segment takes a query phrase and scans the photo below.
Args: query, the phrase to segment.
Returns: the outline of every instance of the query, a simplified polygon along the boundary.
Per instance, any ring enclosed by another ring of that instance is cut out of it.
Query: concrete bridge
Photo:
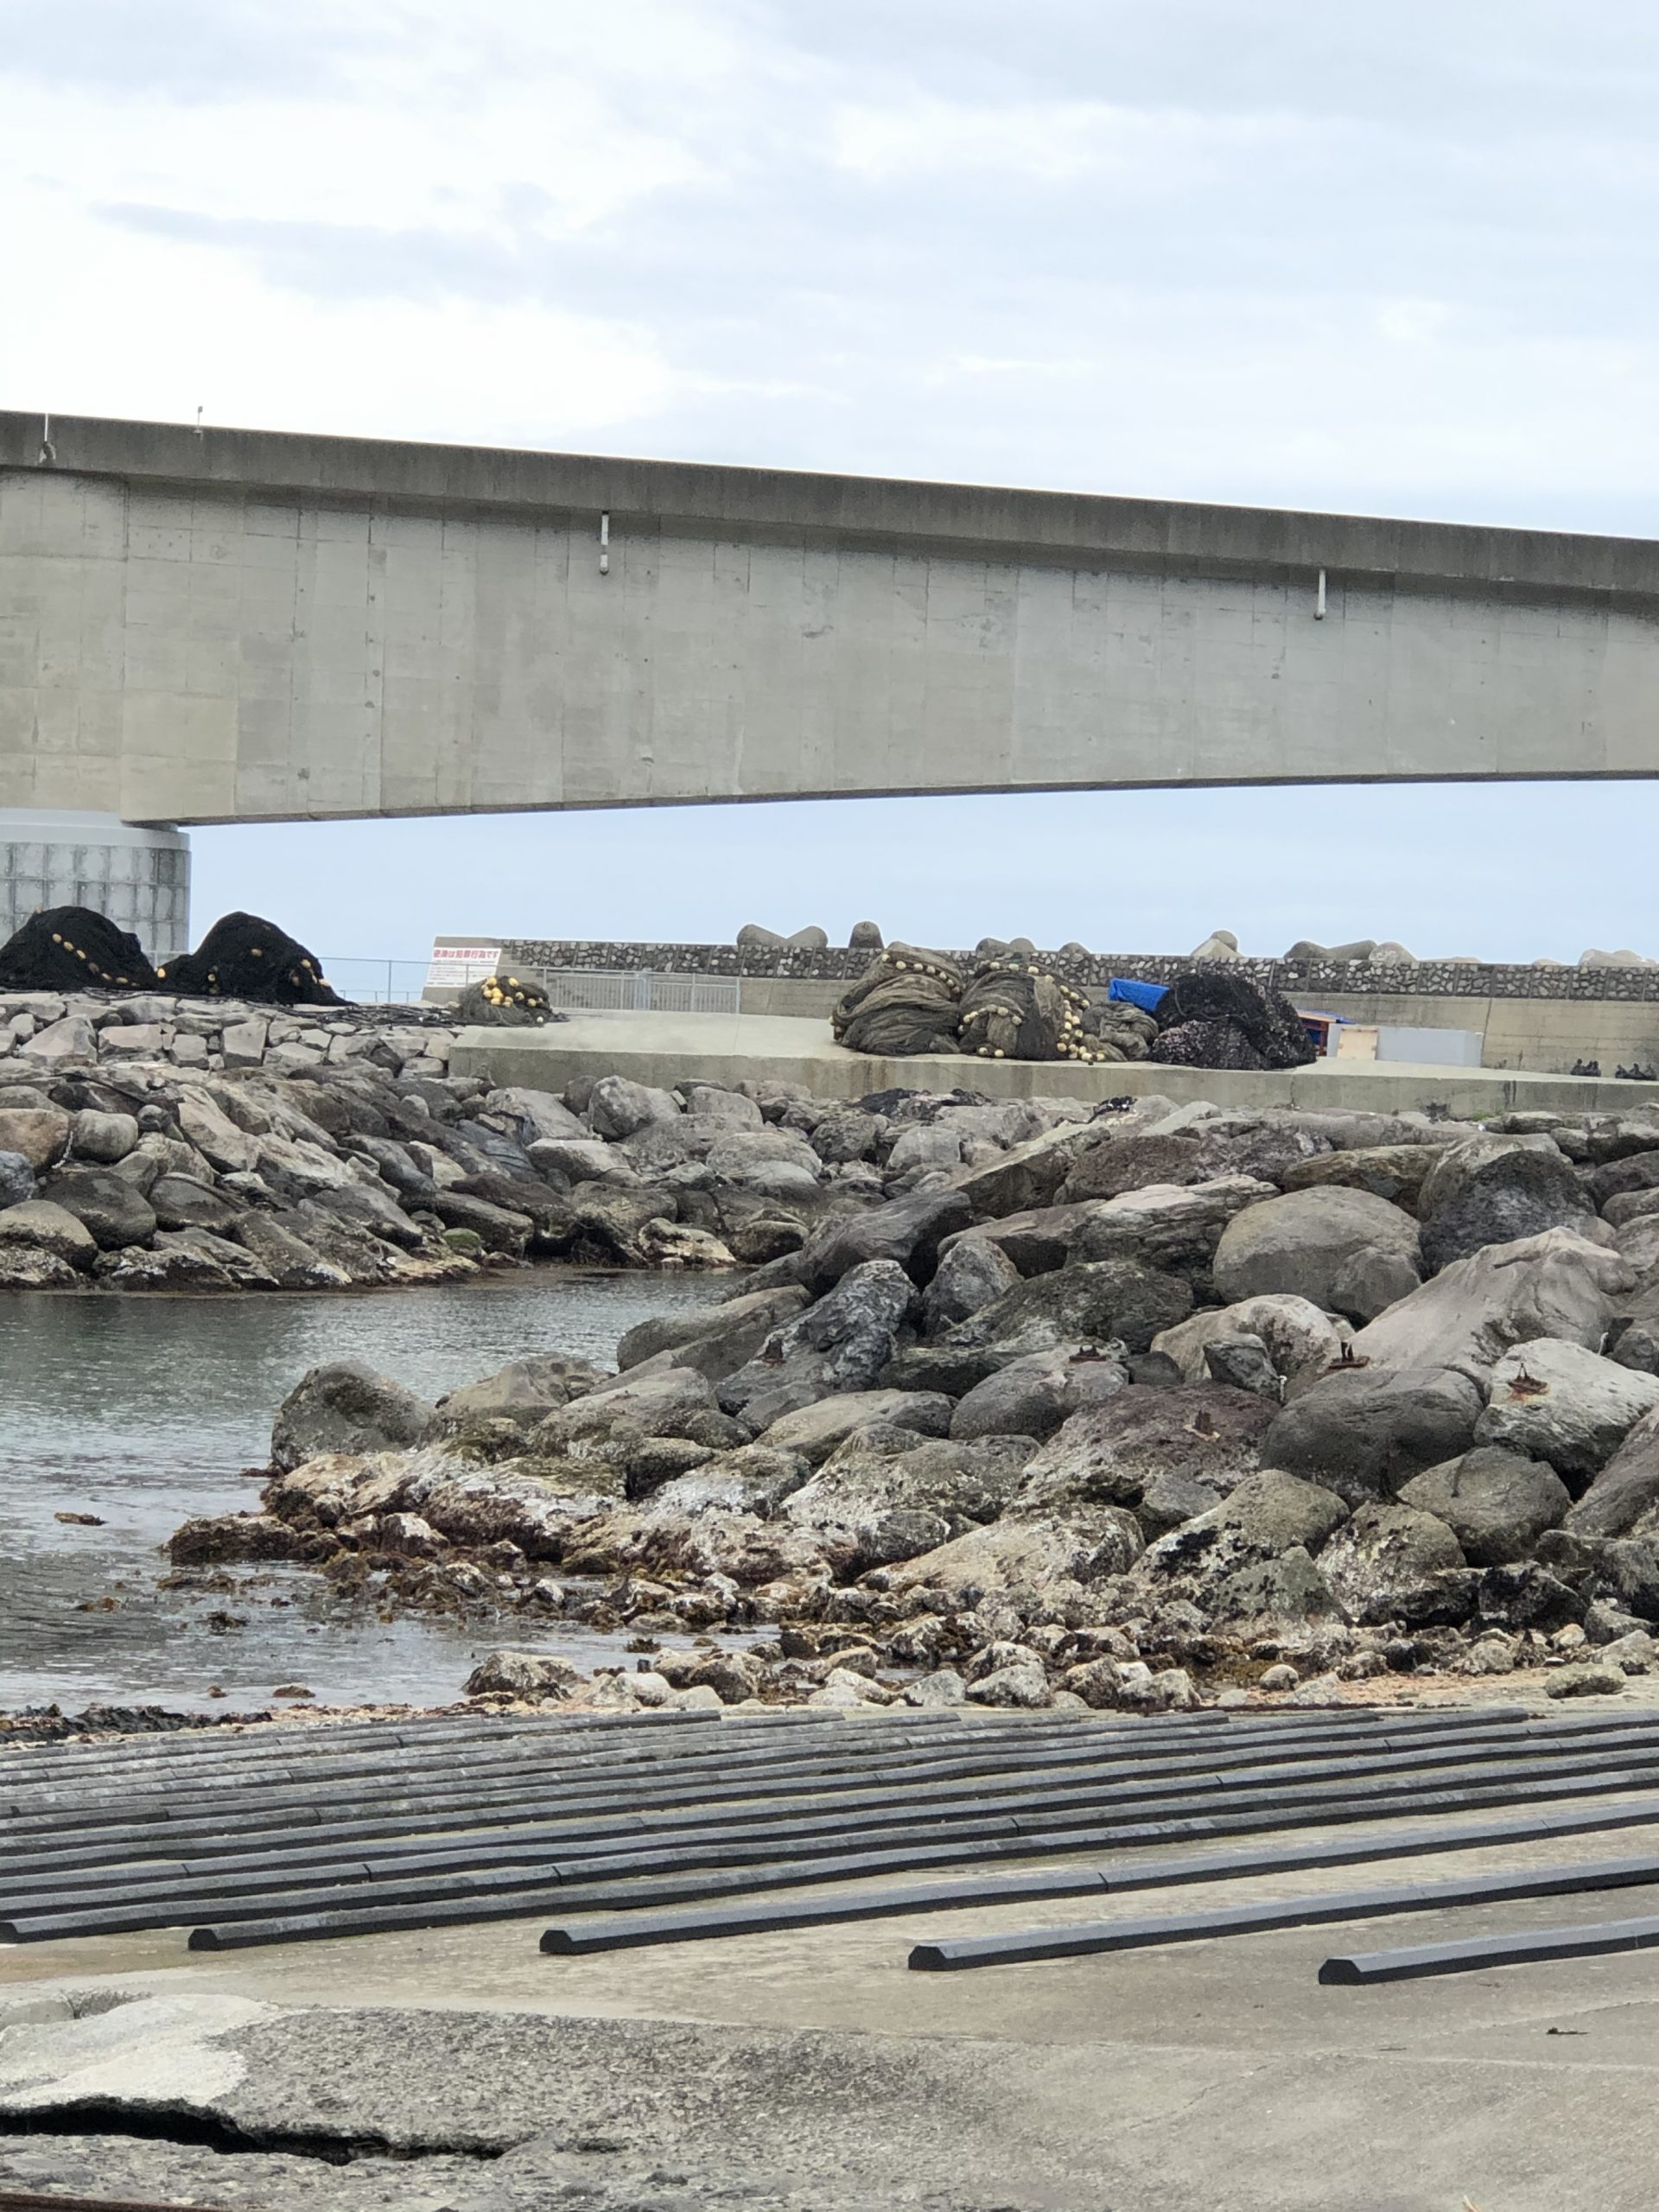
[[[0,808],[97,812],[141,823],[278,820],[932,792],[1316,782],[1659,775],[1659,545],[1645,541],[542,453],[500,451],[0,413]]]

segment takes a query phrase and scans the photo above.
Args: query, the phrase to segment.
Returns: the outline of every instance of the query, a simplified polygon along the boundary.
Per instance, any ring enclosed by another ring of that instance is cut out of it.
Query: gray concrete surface
[[[484,2209],[550,2202],[580,2179],[594,2207],[687,2212],[719,2203],[961,2207],[983,2212],[1643,2212],[1652,2203],[1659,1977],[1649,1955],[1363,1990],[1320,1989],[1317,1966],[1333,1948],[1653,1911],[1659,1883],[1634,1891],[1399,1918],[941,1978],[905,1970],[912,1940],[1103,1915],[1100,1903],[1010,1906],[567,1961],[536,1951],[540,1921],[214,1956],[187,1954],[178,1935],[43,1947],[0,1956],[0,2161],[35,2158],[36,2174],[70,2171],[89,2147],[71,2139],[8,2139],[5,2120],[16,2108],[124,2098],[148,2110],[216,2114],[250,2133],[366,2135],[433,2158],[391,2171],[369,2164],[336,2174],[340,2202]],[[1659,1848],[1659,1829],[1414,1860],[1379,1871],[1390,1884]],[[115,2142],[98,2152],[105,2177],[190,2179],[208,2203],[257,2162],[197,2150]],[[1353,1869],[1128,1896],[1104,1910],[1130,1914],[1358,1885]],[[264,2204],[310,2203],[312,2176],[274,2160]],[[441,2154],[483,2147],[505,2152],[487,2164]],[[89,1999],[119,2008],[76,2021]]]
[[[171,826],[134,827],[110,815],[0,809],[0,944],[37,910],[67,905],[89,906],[137,936],[152,962],[164,961],[189,944],[189,839]]]
[[[940,791],[1658,773],[1659,550],[1651,542],[994,488],[61,417],[0,413],[0,805],[103,810],[137,821],[260,820]]]
[[[1659,1103],[1659,1086],[1504,1070],[1325,1060],[1287,1071],[1205,1070],[1149,1064],[1020,1063],[955,1054],[887,1059],[852,1053],[833,1043],[828,1022],[789,1015],[582,1013],[540,1030],[475,1028],[462,1031],[449,1063],[455,1074],[490,1072],[497,1083],[558,1090],[577,1077],[615,1073],[660,1086],[692,1079],[728,1086],[743,1078],[800,1083],[820,1098],[857,1098],[894,1087],[947,1090],[960,1085],[997,1097],[1057,1096],[1094,1102],[1118,1096],[1165,1095],[1180,1103],[1205,1099],[1228,1107],[1284,1106],[1400,1111],[1438,1101],[1460,1119],[1531,1108],[1578,1112],[1624,1110]]]

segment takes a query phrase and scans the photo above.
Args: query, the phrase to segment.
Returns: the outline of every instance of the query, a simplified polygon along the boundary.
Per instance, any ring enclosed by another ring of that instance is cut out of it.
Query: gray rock
[[[1064,1123],[1015,1147],[996,1160],[963,1170],[955,1184],[967,1199],[976,1219],[990,1219],[1052,1204],[1076,1158],[1101,1138],[1094,1125]]]
[[[62,1207],[48,1200],[29,1200],[0,1211],[0,1245],[29,1248],[48,1253],[83,1270],[92,1267],[99,1247],[86,1225]]]
[[[791,1129],[769,1126],[761,1129],[723,1132],[707,1153],[708,1169],[717,1181],[732,1184],[743,1191],[776,1197],[797,1197],[816,1193],[822,1164],[803,1135]]]
[[[757,1428],[765,1428],[785,1414],[837,1393],[872,1389],[893,1357],[898,1332],[915,1303],[915,1288],[901,1267],[889,1259],[875,1259],[853,1268],[824,1298],[772,1332],[755,1357],[719,1383],[719,1402],[728,1412],[743,1413]]]
[[[761,1109],[753,1100],[737,1092],[705,1084],[686,1085],[687,1116],[696,1123],[728,1129],[758,1129],[765,1125]]]
[[[492,1375],[447,1394],[438,1401],[429,1433],[436,1436],[452,1434],[474,1420],[502,1419],[527,1432],[546,1416],[601,1382],[601,1372],[586,1360],[563,1353],[548,1353],[512,1361]]]
[[[1281,1631],[1286,1626],[1299,1626],[1340,1615],[1340,1604],[1304,1545],[1294,1545],[1275,1557],[1251,1560],[1216,1581],[1206,1599],[1213,1623],[1236,1634],[1249,1623],[1255,1633]]]
[[[0,1289],[63,1289],[77,1287],[80,1281],[73,1264],[55,1255],[32,1245],[0,1242]]]
[[[1205,1310],[1155,1338],[1153,1350],[1173,1359],[1185,1381],[1202,1382],[1209,1372],[1205,1351],[1211,1340],[1245,1335],[1261,1338],[1276,1373],[1284,1379],[1292,1395],[1340,1360],[1344,1338],[1328,1316],[1307,1299],[1268,1294],[1222,1308]]]
[[[1435,1515],[1452,1529],[1470,1565],[1484,1567],[1529,1557],[1540,1535],[1561,1523],[1571,1505],[1570,1493],[1550,1466],[1511,1451],[1483,1445],[1415,1477],[1400,1490],[1400,1502],[1420,1511]]]
[[[1511,1243],[1491,1247],[1452,1264],[1359,1332],[1351,1349],[1373,1369],[1455,1368],[1479,1383],[1482,1392],[1494,1366],[1514,1345],[1543,1337],[1562,1338],[1595,1349],[1603,1342],[1612,1318],[1616,1296],[1633,1287],[1633,1274],[1618,1255],[1562,1228]]]
[[[1568,1161],[1549,1136],[1480,1135],[1445,1149],[1423,1185],[1417,1200],[1425,1268],[1433,1273],[1490,1245],[1507,1243],[1554,1229],[1583,1230],[1594,1212]]]
[[[600,1139],[589,1137],[582,1140],[537,1139],[529,1145],[527,1155],[538,1173],[563,1177],[572,1185],[604,1177],[631,1175],[632,1165],[625,1155]]]
[[[1181,1269],[1200,1277],[1210,1267],[1224,1230],[1237,1213],[1274,1195],[1272,1185],[1249,1176],[1233,1176],[1185,1186],[1156,1185],[1087,1207],[1071,1241],[1072,1258],[1082,1262],[1122,1258],[1166,1269]]]
[[[1489,1387],[1489,1402],[1477,1427],[1476,1440],[1546,1460],[1563,1476],[1588,1478],[1605,1465],[1638,1420],[1659,1404],[1659,1378],[1633,1371],[1573,1342],[1540,1338],[1516,1348],[1495,1365]]]
[[[1079,1503],[1100,1503],[1138,1509],[1154,1482],[1177,1479],[1194,1486],[1197,1501],[1181,1518],[1208,1510],[1260,1466],[1260,1444],[1274,1417],[1274,1409],[1253,1396],[1211,1383],[1170,1389],[1134,1386],[1072,1414],[1032,1459],[1020,1490],[1021,1506],[1033,1511],[1060,1512]]]
[[[71,1116],[54,1106],[10,1106],[0,1108],[0,1154],[22,1156],[35,1174],[42,1173],[66,1153],[71,1132]]]
[[[483,1103],[489,1115],[512,1122],[526,1148],[536,1141],[582,1141],[590,1132],[556,1094],[533,1088],[510,1086],[490,1092]]]
[[[1592,1537],[1623,1537],[1659,1503],[1659,1412],[1652,1412],[1637,1421],[1583,1495],[1571,1508],[1562,1525],[1572,1534]]]
[[[953,1324],[972,1317],[1017,1284],[1020,1279],[1019,1270],[998,1243],[981,1235],[969,1234],[956,1237],[941,1258],[923,1299],[923,1325],[928,1334],[937,1334]]]
[[[966,1689],[962,1675],[955,1669],[946,1668],[938,1669],[907,1685],[902,1694],[904,1704],[921,1709],[942,1709],[961,1706],[965,1701]]]
[[[78,1111],[73,1117],[70,1147],[73,1157],[96,1164],[113,1165],[130,1153],[139,1140],[137,1120],[132,1115],[88,1110]]]
[[[1276,1416],[1262,1440],[1262,1455],[1268,1464],[1325,1484],[1350,1501],[1389,1497],[1414,1475],[1459,1455],[1471,1446],[1482,1408],[1480,1393],[1466,1376],[1445,1369],[1427,1369],[1400,1373],[1356,1367],[1338,1370],[1314,1382]]]
[[[1545,1682],[1545,1694],[1554,1700],[1592,1695],[1609,1695],[1621,1694],[1626,1687],[1624,1673],[1622,1668],[1602,1658],[1561,1669]]]
[[[1423,1586],[1446,1571],[1461,1569],[1466,1562],[1455,1534],[1442,1518],[1398,1502],[1363,1503],[1318,1554],[1318,1568],[1351,1618],[1362,1624],[1380,1624],[1421,1606]]]
[[[1349,1258],[1337,1272],[1331,1285],[1331,1305],[1336,1312],[1361,1325],[1372,1320],[1418,1288],[1421,1279],[1417,1261],[1406,1252],[1369,1246]]]
[[[1441,1147],[1425,1144],[1404,1143],[1335,1150],[1303,1160],[1285,1170],[1283,1179],[1287,1192],[1318,1187],[1339,1186],[1364,1190],[1414,1214],[1421,1187],[1436,1164]]]
[[[108,1251],[145,1243],[156,1233],[156,1216],[139,1189],[112,1168],[69,1166],[55,1170],[41,1185],[41,1194],[82,1221],[102,1249]]]
[[[262,1212],[251,1211],[244,1215],[237,1225],[237,1236],[244,1247],[256,1258],[280,1288],[289,1290],[343,1289],[351,1286],[350,1271],[325,1258],[308,1242]]]
[[[1014,1494],[1030,1446],[1028,1440],[990,1439],[967,1443],[926,1440],[878,1423],[852,1433],[806,1483],[791,1487],[771,1510],[791,1525],[813,1532],[842,1573],[912,1559],[997,1517]]]
[[[463,1696],[501,1695],[531,1702],[563,1701],[584,1679],[577,1667],[556,1656],[499,1649],[486,1655],[468,1677],[463,1688]]]
[[[930,1553],[915,1557],[893,1572],[894,1590],[938,1590],[957,1603],[969,1602],[969,1595],[1017,1589],[1058,1603],[1060,1585],[1086,1584],[1124,1573],[1140,1556],[1143,1541],[1134,1516],[1119,1508],[1081,1508],[1065,1516],[1009,1516],[969,1530]]]
[[[1192,1290],[1185,1278],[1127,1260],[1079,1264],[1018,1284],[963,1322],[953,1325],[940,1341],[950,1349],[978,1353],[985,1359],[985,1372],[1025,1353],[1121,1341],[1130,1351],[1147,1351],[1154,1337],[1185,1318],[1192,1307]]]
[[[0,1208],[12,1207],[28,1201],[32,1196],[35,1185],[35,1175],[29,1162],[21,1153],[0,1150]]]
[[[37,1032],[20,1047],[20,1058],[52,1062],[97,1059],[99,1042],[91,1020],[82,1014],[72,1014]]]
[[[933,1274],[942,1239],[966,1227],[970,1217],[968,1203],[958,1191],[947,1189],[918,1192],[863,1213],[823,1224],[808,1237],[799,1254],[798,1277],[816,1292],[829,1289],[853,1268],[874,1261],[897,1263],[917,1282],[927,1282]]]
[[[722,1304],[652,1316],[624,1334],[617,1347],[617,1365],[625,1371],[669,1351],[675,1355],[675,1363],[695,1368],[712,1382],[721,1382],[753,1357],[770,1334],[810,1304],[810,1293],[796,1284],[754,1292]]]
[[[757,1441],[772,1449],[798,1453],[815,1468],[829,1459],[859,1430],[877,1424],[920,1436],[941,1438],[949,1433],[954,1403],[944,1395],[880,1389],[842,1393],[785,1414],[768,1427]]]
[[[593,1086],[587,1109],[587,1119],[598,1137],[615,1141],[628,1137],[654,1122],[671,1122],[678,1118],[679,1109],[670,1093],[615,1075],[601,1077]]]
[[[1212,1271],[1217,1292],[1229,1304],[1262,1294],[1294,1294],[1327,1310],[1334,1306],[1333,1287],[1348,1264],[1361,1252],[1378,1251],[1413,1263],[1417,1251],[1417,1225],[1397,1207],[1366,1191],[1327,1186],[1285,1193],[1243,1209],[1228,1223],[1216,1251]]]
[[[715,1408],[714,1391],[705,1377],[689,1367],[639,1369],[602,1382],[546,1416],[531,1432],[531,1443],[535,1452],[554,1458],[586,1440],[606,1437],[621,1425],[648,1436],[680,1435],[687,1421]]]
[[[1252,1334],[1213,1337],[1205,1345],[1204,1357],[1210,1376],[1216,1382],[1253,1393],[1277,1405],[1283,1394],[1283,1380],[1273,1364],[1264,1340]]]
[[[822,1118],[812,1131],[810,1141],[817,1155],[827,1164],[835,1165],[873,1160],[887,1126],[884,1119],[854,1108],[831,1111]]]
[[[967,1701],[991,1707],[1033,1709],[1048,1706],[1052,1700],[1049,1685],[1041,1664],[1033,1661],[1004,1667],[981,1677],[966,1688]]]
[[[950,1422],[951,1438],[967,1440],[992,1435],[1042,1438],[1049,1435],[1083,1406],[1097,1402],[1128,1387],[1128,1367],[1113,1357],[1084,1357],[1063,1350],[1027,1355],[1002,1366],[961,1398]]]
[[[401,1385],[359,1362],[334,1362],[311,1368],[283,1401],[273,1424],[270,1453],[272,1465],[286,1472],[325,1452],[368,1452],[409,1447],[419,1442],[429,1426],[434,1407]]]
[[[150,1187],[147,1199],[159,1228],[174,1230],[194,1227],[221,1234],[232,1230],[244,1210],[206,1184],[181,1174],[162,1174]],[[338,1194],[322,1193],[324,1198]]]
[[[1153,1136],[1132,1128],[1119,1135],[1107,1134],[1075,1158],[1057,1195],[1060,1204],[1109,1198],[1150,1185],[1186,1184],[1200,1179],[1200,1141],[1195,1135]]]

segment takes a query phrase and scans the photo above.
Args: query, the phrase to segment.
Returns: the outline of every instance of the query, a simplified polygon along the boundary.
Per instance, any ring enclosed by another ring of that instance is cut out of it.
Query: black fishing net
[[[194,954],[181,955],[158,973],[165,989],[182,995],[230,998],[284,1005],[340,1005],[345,1003],[323,978],[318,957],[271,922],[237,911],[215,922]]]
[[[851,1051],[879,1057],[909,1057],[931,1053],[953,1053],[959,1050],[957,1006],[964,982],[961,967],[939,954],[898,943],[887,947],[839,1001],[832,1014],[832,1033],[836,1041]]]
[[[1035,963],[1010,951],[980,963],[962,996],[962,1048],[982,1057],[1037,1061],[1064,1059],[1100,1062],[1134,1056],[1100,1040],[1087,1027],[1091,1010],[1085,995]]]
[[[38,912],[27,919],[0,950],[0,988],[17,990],[155,989],[159,980],[137,936],[123,931],[107,917],[83,906],[68,906]]]
[[[474,1026],[510,1027],[543,1026],[554,1018],[546,989],[531,977],[500,969],[493,976],[467,987],[460,995],[455,1016],[461,1023]]]
[[[1249,978],[1209,969],[1185,972],[1168,989],[1155,1012],[1160,1032],[1150,1057],[1160,1064],[1202,1066],[1286,1069],[1310,1063],[1318,1056],[1300,1017],[1287,998]],[[1224,1053],[1225,1057],[1200,1057],[1205,1053]]]

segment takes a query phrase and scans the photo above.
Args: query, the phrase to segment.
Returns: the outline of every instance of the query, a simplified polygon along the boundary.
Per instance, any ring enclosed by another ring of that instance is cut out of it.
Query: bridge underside
[[[768,472],[86,421],[0,415],[0,807],[99,810],[140,822],[215,823],[949,792],[1394,780],[1643,777],[1659,774],[1659,548],[1647,542]]]

